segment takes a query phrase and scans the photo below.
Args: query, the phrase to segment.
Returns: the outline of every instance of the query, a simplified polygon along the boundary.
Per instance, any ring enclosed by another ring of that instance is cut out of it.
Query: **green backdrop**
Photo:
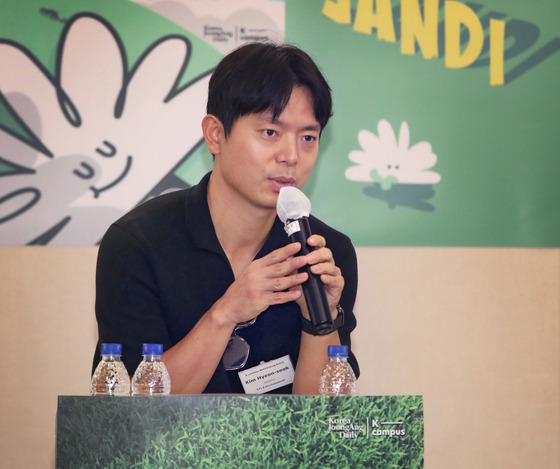
[[[545,0],[532,3],[519,0],[481,0],[473,3],[437,0],[305,0],[286,0],[286,41],[302,46],[318,63],[332,86],[336,113],[323,134],[318,164],[305,189],[312,201],[313,213],[350,236],[357,246],[497,246],[560,247],[560,234],[559,136],[560,40],[558,33],[559,2]],[[222,54],[174,23],[129,0],[53,0],[48,6],[37,0],[4,0],[0,37],[26,47],[49,70],[53,73],[57,44],[66,19],[81,11],[95,12],[112,24],[122,39],[130,65],[157,39],[173,33],[188,36],[193,44],[193,55],[180,83],[211,70]],[[178,179],[193,185],[213,165],[207,150],[201,146],[191,149],[173,171]],[[0,138],[0,232],[10,225],[8,203],[17,200],[1,189],[13,169],[8,162],[4,141]],[[452,69],[447,59],[467,52],[480,41],[480,49],[470,65]],[[0,126],[24,135],[13,116],[0,105]],[[428,39],[422,39],[410,25],[425,26]],[[491,74],[503,80],[503,84],[491,84]],[[429,51],[435,49],[438,57],[425,58]],[[8,73],[4,63],[0,73]],[[415,53],[406,52],[412,45]]]
[[[371,35],[354,31],[357,1],[352,1],[351,24],[339,24],[321,13],[325,0],[286,1],[286,40],[302,45],[318,61],[329,80],[334,93],[335,114],[323,141],[321,160],[310,183],[314,212],[348,233],[357,245],[416,246],[499,246],[560,247],[560,184],[559,133],[560,115],[560,40],[558,33],[559,2],[543,0],[532,2],[517,0],[483,0],[468,4],[484,26],[494,17],[505,21],[504,66],[504,86],[490,86],[487,46],[489,41],[489,29],[484,27],[485,45],[478,60],[467,68],[453,69],[445,67],[445,13],[443,1],[439,2],[438,19],[439,58],[425,59],[419,50],[413,55],[402,54],[399,34],[401,10],[419,2],[391,1],[397,42],[380,41],[374,28]],[[442,178],[434,185],[397,184],[384,191],[379,183],[350,181],[344,176],[347,168],[354,165],[347,155],[361,148],[356,135],[363,128],[377,135],[378,122],[383,119],[389,122],[397,135],[402,121],[408,122],[411,146],[424,140],[430,143],[438,161],[433,168]],[[463,49],[470,38],[463,36]]]

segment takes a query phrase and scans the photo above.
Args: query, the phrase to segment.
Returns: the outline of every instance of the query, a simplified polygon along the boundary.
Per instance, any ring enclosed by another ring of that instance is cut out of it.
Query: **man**
[[[130,212],[110,227],[100,246],[98,259],[96,313],[99,329],[99,343],[114,342],[123,344],[123,361],[132,375],[141,358],[141,343],[163,343],[163,359],[170,373],[173,393],[244,392],[240,371],[254,370],[257,376],[268,361],[280,359],[282,364],[295,367],[294,375],[283,375],[283,385],[270,390],[275,393],[317,394],[319,377],[327,361],[327,345],[350,344],[350,333],[357,323],[352,312],[357,288],[357,266],[355,252],[349,239],[311,216],[310,223],[314,234],[307,243],[316,249],[306,256],[298,256],[300,243],[290,243],[276,214],[277,197],[282,186],[304,187],[317,158],[320,135],[332,114],[330,88],[311,58],[297,47],[255,43],[238,48],[221,61],[210,80],[206,115],[202,122],[203,136],[214,159],[214,168],[197,186],[153,199]],[[333,319],[344,313],[344,326],[328,334],[315,337],[307,327],[309,315],[301,287],[308,275],[297,271],[307,263],[324,283]],[[353,354],[349,359],[356,373],[360,374]]]

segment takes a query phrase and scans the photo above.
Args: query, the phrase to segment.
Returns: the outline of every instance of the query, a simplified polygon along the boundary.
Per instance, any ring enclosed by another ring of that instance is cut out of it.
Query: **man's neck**
[[[276,209],[257,208],[239,198],[226,193],[218,184],[212,183],[212,176],[208,187],[208,202],[211,218],[219,241],[229,260],[236,277],[250,264],[262,247],[268,236],[276,217]]]

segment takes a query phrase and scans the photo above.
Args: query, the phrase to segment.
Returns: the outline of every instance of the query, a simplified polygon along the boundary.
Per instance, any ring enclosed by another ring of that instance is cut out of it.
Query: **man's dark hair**
[[[302,86],[308,89],[312,97],[315,117],[323,130],[332,115],[332,99],[329,85],[314,62],[307,53],[294,46],[268,43],[249,43],[238,48],[223,58],[215,70],[209,82],[207,113],[216,116],[222,123],[227,138],[235,121],[242,116],[270,111],[273,119],[277,119],[283,111],[289,100],[294,86]]]

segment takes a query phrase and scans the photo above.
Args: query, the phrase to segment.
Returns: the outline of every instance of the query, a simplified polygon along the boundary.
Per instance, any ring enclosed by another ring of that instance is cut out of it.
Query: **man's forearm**
[[[319,336],[315,336],[302,332],[300,349],[293,387],[293,394],[304,394],[313,395],[318,394],[319,380],[323,370],[328,362],[328,345],[340,345],[339,333],[335,331],[327,335]]]
[[[233,330],[232,326],[217,320],[217,315],[214,307],[204,315],[190,332],[178,343],[164,353],[163,359],[170,374],[173,394],[198,394],[203,392],[213,375],[223,355]]]

